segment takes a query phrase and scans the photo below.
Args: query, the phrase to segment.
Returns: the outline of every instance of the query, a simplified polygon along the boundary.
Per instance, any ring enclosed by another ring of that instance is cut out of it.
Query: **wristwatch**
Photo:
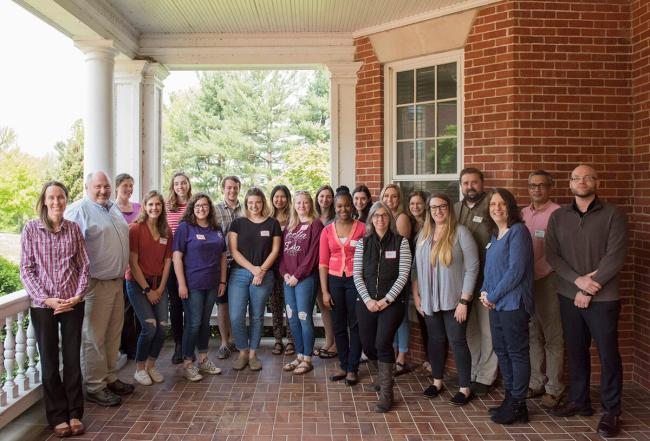
[[[462,297],[459,301],[459,305],[460,304],[468,306],[470,305],[470,301],[467,300],[463,298]]]
[[[147,294],[151,291],[151,288],[148,286],[142,290],[142,294],[146,295]]]

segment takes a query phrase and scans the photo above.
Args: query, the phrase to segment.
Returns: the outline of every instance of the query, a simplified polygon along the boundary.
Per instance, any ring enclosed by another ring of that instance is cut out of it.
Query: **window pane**
[[[457,136],[457,112],[456,101],[451,102],[438,103],[438,125],[437,136]]]
[[[435,140],[428,140],[426,141],[416,141],[416,153],[415,157],[416,161],[416,174],[431,174],[435,173],[434,165],[435,163]]]
[[[416,138],[426,138],[435,136],[435,104],[426,104],[416,106]]]
[[[397,104],[405,104],[414,102],[414,73],[413,69],[408,71],[397,72]]]
[[[457,87],[457,80],[456,63],[450,63],[438,66],[437,84],[438,90],[438,94],[437,99],[443,99],[456,97]]]
[[[398,140],[403,139],[412,139],[414,136],[414,130],[413,126],[414,118],[414,106],[407,106],[403,107],[397,107],[397,130],[396,137]]]
[[[457,138],[450,138],[448,139],[444,139],[438,140],[437,159],[437,174],[450,173],[457,173]]]
[[[427,101],[431,101],[435,99],[435,66],[431,66],[433,67],[429,67],[417,70],[417,85],[416,98],[417,102]]]
[[[394,182],[400,185],[402,195],[401,199],[407,201],[410,193],[415,190],[420,190],[426,192],[429,196],[438,193],[443,193],[449,196],[453,203],[459,201],[460,195],[458,181],[454,180],[455,181],[406,181]]]
[[[397,142],[397,174],[405,174],[409,175],[414,173],[414,163],[413,159],[414,153],[414,142],[410,141],[406,142]]]

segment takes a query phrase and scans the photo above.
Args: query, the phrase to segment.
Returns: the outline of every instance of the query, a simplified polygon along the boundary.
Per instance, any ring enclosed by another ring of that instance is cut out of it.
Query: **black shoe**
[[[525,399],[520,401],[512,399],[510,399],[500,410],[491,416],[491,420],[496,423],[504,425],[507,425],[519,422],[526,423],[529,421],[528,412]]]
[[[462,392],[458,392],[449,400],[449,404],[456,406],[463,406],[469,403],[475,396],[470,389],[469,395],[467,396]]]
[[[107,407],[120,405],[122,401],[120,397],[112,392],[108,388],[104,388],[99,391],[95,392],[86,392],[86,400],[97,404],[101,406]]]
[[[436,397],[444,390],[444,386],[442,386],[438,389],[435,385],[430,385],[430,386],[426,388],[423,392],[423,396],[427,398],[432,399]]]
[[[470,388],[472,392],[473,392],[475,396],[482,397],[488,395],[490,391],[491,387],[491,385],[487,385],[479,382],[472,382]]]
[[[501,410],[507,403],[510,399],[511,395],[509,390],[506,390],[504,395],[504,399],[502,401],[499,406],[489,408],[488,411],[491,416],[501,411]]]
[[[351,378],[347,378],[347,375],[345,381],[346,385],[351,387],[357,384],[359,380],[358,379],[358,374],[357,374],[353,372],[348,372],[348,375],[353,374],[353,377]]]
[[[585,416],[591,416],[594,412],[590,405],[580,406],[576,403],[572,401],[573,402],[568,402],[561,406],[557,407],[550,412],[552,416],[559,417],[572,417],[576,415]]]
[[[331,375],[329,378],[330,381],[335,382],[340,381],[346,379],[347,375],[347,373],[342,373],[344,374],[339,374]]]
[[[619,416],[609,413],[604,413],[601,418],[599,422],[597,427],[597,431],[598,435],[606,438],[613,437],[617,436],[620,430],[620,421]]]
[[[122,396],[132,394],[135,388],[132,384],[125,383],[118,379],[114,382],[107,384],[108,389],[115,394]]]
[[[172,364],[177,365],[182,363],[183,361],[182,348],[181,344],[176,344],[175,347],[174,353],[172,357]]]

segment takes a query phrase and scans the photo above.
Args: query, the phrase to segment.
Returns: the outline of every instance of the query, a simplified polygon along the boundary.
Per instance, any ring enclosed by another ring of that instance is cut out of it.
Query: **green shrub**
[[[3,295],[15,292],[23,288],[20,278],[18,265],[14,264],[2,257],[0,257],[0,296]]]

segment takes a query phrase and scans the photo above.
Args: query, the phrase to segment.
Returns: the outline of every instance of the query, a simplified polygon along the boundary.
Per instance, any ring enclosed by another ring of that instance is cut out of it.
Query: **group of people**
[[[512,193],[503,188],[485,191],[482,171],[468,167],[459,174],[463,200],[454,204],[448,195],[413,191],[404,202],[399,185],[387,184],[374,204],[367,186],[333,188],[324,185],[313,195],[278,184],[267,199],[261,188],[250,187],[240,205],[241,181],[234,175],[222,179],[223,201],[215,204],[207,193],[193,194],[189,176],[179,172],[172,177],[167,198],[153,189],[138,203],[131,201],[134,179],[125,173],[115,177],[115,198],[110,178],[101,171],[87,176],[85,197],[68,207],[66,186],[53,180],[44,185],[37,203],[39,218],[27,224],[22,234],[21,276],[32,301],[31,313],[40,353],[47,418],[58,437],[83,434],[83,386],[87,400],[105,406],[120,405],[122,396],[133,392],[134,386],[119,380],[116,374],[118,350],[131,348],[136,365],[134,379],[143,386],[165,381],[156,365],[169,323],[176,346],[171,361],[182,365],[184,378],[193,382],[222,371],[208,356],[211,314],[216,303],[221,343],[215,355],[222,360],[237,352],[232,369],[262,370],[259,351],[267,302],[273,314],[274,355],[296,355],[282,370],[301,376],[313,370],[313,357],[339,358],[338,368],[328,379],[355,386],[363,353],[378,374],[372,388],[379,394],[375,412],[387,412],[392,408],[394,377],[405,371],[409,339],[409,301],[415,306],[433,379],[422,395],[433,399],[442,393],[448,341],[454,355],[459,388],[448,402],[460,407],[489,392],[499,368],[506,391],[502,404],[489,410],[494,423],[528,422],[527,398],[543,395],[541,405],[561,417],[593,414],[589,393],[591,336],[596,340],[601,360],[602,415],[597,433],[614,437],[619,427],[622,370],[617,338],[619,308],[618,275],[625,259],[627,234],[625,214],[597,197],[598,179],[595,169],[580,165],[569,176],[574,201],[563,208],[549,200],[554,178],[543,170],[532,171],[527,182],[532,203],[520,210]],[[315,349],[314,304],[321,310],[325,336],[324,346]],[[570,387],[566,400],[561,379],[565,343],[569,353]],[[61,329],[64,376],[59,377],[58,325]],[[139,327],[123,326],[135,314]],[[288,323],[285,345],[284,315]]]

